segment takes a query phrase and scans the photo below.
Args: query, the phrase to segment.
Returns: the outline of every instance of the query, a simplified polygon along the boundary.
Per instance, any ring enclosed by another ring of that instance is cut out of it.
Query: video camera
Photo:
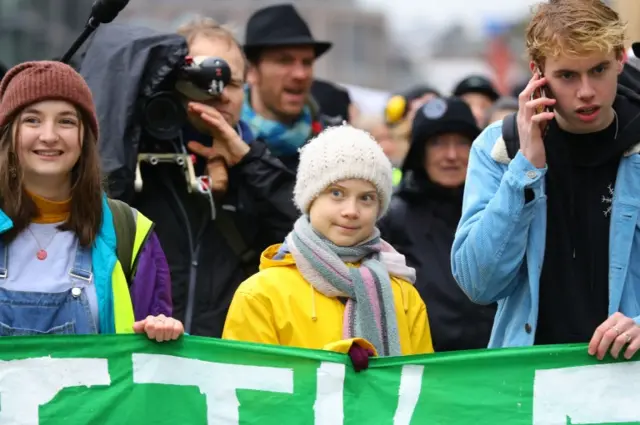
[[[203,101],[215,99],[222,95],[224,89],[231,79],[231,70],[227,62],[220,58],[214,57],[193,57],[187,56],[171,76],[163,84],[162,88],[145,99],[141,107],[142,128],[147,136],[140,148],[137,158],[134,188],[138,192],[142,191],[143,182],[140,169],[140,164],[145,162],[155,166],[160,163],[172,163],[181,167],[184,171],[189,192],[202,192],[201,188],[202,184],[196,176],[191,158],[182,139],[182,130],[187,121],[187,113],[184,99]]]
[[[107,57],[115,52],[107,52],[96,46],[94,36],[90,63],[83,75],[92,89],[97,105],[103,99],[103,111],[119,111],[105,113],[108,123],[101,122],[101,158],[106,172],[123,176],[127,182],[130,166],[135,192],[141,192],[143,185],[140,169],[141,162],[156,165],[162,163],[171,163],[181,167],[184,172],[188,191],[211,195],[196,176],[191,158],[182,139],[182,130],[187,121],[186,99],[204,102],[219,98],[231,79],[231,70],[227,62],[218,57],[189,57],[185,40],[175,34],[162,37],[132,28],[129,33],[115,23],[112,31],[107,28],[107,33],[116,38],[105,44],[112,48],[126,49],[126,54],[121,50],[116,53],[117,60],[112,70],[119,70],[121,78],[131,78],[131,70],[139,71],[140,92],[126,93],[110,93],[121,88],[113,80]],[[62,62],[69,64],[72,58],[89,37],[102,23],[111,23],[127,5],[130,0],[95,0],[90,16],[82,33],[62,58]],[[166,38],[169,44],[164,49],[157,44]],[[146,63],[143,70],[136,67],[143,59]],[[87,63],[88,52],[84,52],[83,67]],[[136,61],[126,61],[135,56]],[[179,48],[176,39],[181,39]]]

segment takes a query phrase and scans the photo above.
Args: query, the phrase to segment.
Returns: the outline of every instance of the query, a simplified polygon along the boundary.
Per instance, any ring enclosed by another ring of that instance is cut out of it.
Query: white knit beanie
[[[392,166],[382,149],[371,135],[363,130],[345,124],[340,126],[330,127],[326,129],[300,149],[300,157],[294,193],[294,201],[301,212],[308,215],[310,205],[319,194],[332,184],[342,180],[355,179],[362,179],[370,182],[376,187],[380,201],[379,218],[386,213],[390,202],[393,188],[392,177]]]

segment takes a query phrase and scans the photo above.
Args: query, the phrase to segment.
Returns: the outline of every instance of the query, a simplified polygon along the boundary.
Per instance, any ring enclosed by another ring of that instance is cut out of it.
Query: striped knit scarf
[[[307,216],[303,216],[295,223],[293,231],[285,239],[285,249],[290,251],[302,276],[318,291],[328,297],[347,297],[343,326],[343,339],[361,337],[373,344],[380,356],[397,356],[401,354],[396,314],[390,276],[396,276],[413,283],[415,282],[415,270],[406,266],[404,256],[398,253],[387,243],[381,239],[377,228],[371,238],[354,247],[341,247],[334,244],[314,231]],[[345,263],[361,262],[359,267],[348,267]]]

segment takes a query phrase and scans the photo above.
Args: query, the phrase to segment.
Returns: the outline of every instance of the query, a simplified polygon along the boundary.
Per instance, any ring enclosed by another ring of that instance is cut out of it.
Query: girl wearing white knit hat
[[[380,237],[375,222],[387,211],[392,191],[392,166],[377,143],[367,132],[346,125],[326,129],[301,149],[294,200],[303,214],[283,243],[269,248],[262,254],[260,272],[245,281],[236,292],[228,314],[222,338],[314,349],[329,349],[347,353],[355,346],[367,348],[381,356],[394,356],[433,352],[426,307],[414,286],[415,270],[406,266],[405,259]]]

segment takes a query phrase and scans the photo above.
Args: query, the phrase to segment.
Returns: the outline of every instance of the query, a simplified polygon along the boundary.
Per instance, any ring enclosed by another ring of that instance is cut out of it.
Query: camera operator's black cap
[[[295,46],[312,46],[315,50],[316,58],[327,52],[332,46],[332,42],[320,41],[314,39],[307,24],[292,4],[281,4],[266,7],[258,10],[249,18],[245,32],[245,43],[243,47],[248,59],[252,60],[261,49],[268,47]]]
[[[458,97],[468,93],[477,93],[485,95],[493,101],[496,101],[500,96],[499,94],[489,79],[483,76],[477,75],[472,75],[462,80],[455,88],[452,94]]]

